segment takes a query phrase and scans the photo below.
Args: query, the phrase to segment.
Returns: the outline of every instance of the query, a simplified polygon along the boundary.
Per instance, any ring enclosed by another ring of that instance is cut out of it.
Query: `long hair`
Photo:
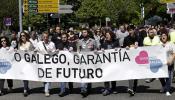
[[[29,42],[29,38],[30,38],[29,34],[28,34],[25,32],[21,32],[20,35],[19,40],[19,44],[22,45],[22,43],[21,34],[24,33],[25,35],[26,41]]]
[[[4,38],[5,39],[7,44],[6,44],[9,48],[10,46],[10,42],[8,37],[4,36],[2,36],[1,38],[0,36],[0,40]],[[0,43],[0,49],[2,47],[2,43]]]
[[[106,39],[106,33],[109,33],[110,37],[111,37],[111,41],[114,42],[115,42],[116,37],[114,33],[112,31],[108,30],[109,31],[106,31],[105,35],[104,35]]]

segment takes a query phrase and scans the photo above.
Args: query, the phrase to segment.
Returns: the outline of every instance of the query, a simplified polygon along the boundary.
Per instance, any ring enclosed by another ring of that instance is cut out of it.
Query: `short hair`
[[[49,33],[47,31],[43,31],[45,32],[42,32],[42,36],[45,34],[49,36]]]
[[[148,30],[148,34],[150,30],[154,30],[154,28],[149,28]]]
[[[68,39],[68,34],[67,33],[63,33],[62,35],[61,33],[61,38],[63,35],[67,35],[66,36]]]
[[[168,30],[165,28],[164,28],[159,31],[160,33],[160,35],[164,33],[167,34],[168,34]]]
[[[129,25],[127,28],[128,32],[130,30],[134,30],[135,28],[135,26],[133,25]]]

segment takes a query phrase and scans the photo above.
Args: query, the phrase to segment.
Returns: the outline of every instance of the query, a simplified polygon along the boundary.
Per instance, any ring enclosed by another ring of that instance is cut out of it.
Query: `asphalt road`
[[[58,88],[59,84],[57,83],[52,83],[51,96],[46,98],[43,92],[43,83],[39,82],[31,82],[30,81],[29,86],[31,90],[31,94],[27,97],[23,97],[23,93],[22,95],[23,90],[22,85],[23,87],[23,82],[21,81],[14,81],[14,83],[13,92],[11,93],[6,94],[0,97],[0,100],[175,100],[175,92],[172,93],[172,96],[169,97],[165,96],[165,93],[160,93],[161,84],[160,84],[159,80],[155,80],[154,82],[150,83],[145,83],[144,80],[139,80],[137,91],[136,95],[134,97],[130,97],[128,93],[126,91],[128,85],[128,81],[123,81],[117,82],[117,89],[119,93],[117,94],[112,94],[107,96],[103,96],[101,93],[101,89],[103,88],[103,83],[93,83],[92,86],[91,94],[88,97],[84,98],[79,94],[80,89],[77,87],[81,84],[76,83],[74,84],[74,88],[73,93],[68,95],[64,97],[60,97],[58,96],[59,90]],[[173,83],[172,86],[172,91],[174,91],[175,83]],[[5,82],[5,89],[7,88],[7,84]]]

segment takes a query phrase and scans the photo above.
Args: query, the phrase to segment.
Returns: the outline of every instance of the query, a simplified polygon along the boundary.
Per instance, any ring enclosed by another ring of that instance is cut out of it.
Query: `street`
[[[145,81],[143,80],[139,80],[138,85],[137,92],[135,96],[134,97],[130,97],[128,93],[126,93],[126,90],[128,85],[128,81],[123,81],[117,82],[117,89],[119,93],[117,94],[112,94],[107,96],[103,96],[101,93],[101,89],[103,88],[103,83],[93,83],[92,86],[91,94],[88,97],[84,98],[79,94],[79,90],[78,85],[80,84],[74,83],[74,88],[73,93],[68,95],[64,97],[59,97],[58,94],[59,90],[58,87],[58,83],[52,83],[51,94],[51,96],[46,98],[43,92],[43,83],[37,82],[30,82],[29,85],[31,90],[31,94],[27,97],[23,97],[22,91],[23,93],[22,85],[23,87],[23,82],[21,81],[14,81],[14,88],[13,93],[6,94],[0,97],[0,100],[58,100],[56,99],[63,100],[108,100],[106,99],[111,100],[174,100],[175,96],[175,93],[172,93],[172,96],[169,97],[165,96],[165,93],[161,93],[159,92],[161,87],[159,80],[155,80],[154,82],[150,83],[145,83]],[[172,86],[175,87],[175,85],[173,82]],[[174,91],[174,88],[172,88],[172,91]],[[6,85],[5,88],[7,87]]]

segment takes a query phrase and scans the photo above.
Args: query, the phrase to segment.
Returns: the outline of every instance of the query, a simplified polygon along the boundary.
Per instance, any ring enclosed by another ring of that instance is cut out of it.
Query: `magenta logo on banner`
[[[136,57],[135,60],[137,64],[148,64],[149,63],[149,59],[148,54],[146,51],[142,51],[138,54],[140,55]]]
[[[149,57],[147,52],[145,51],[141,51],[137,57],[135,58],[135,62],[138,64],[142,64],[140,65],[145,64],[150,64],[150,70],[154,73],[158,72],[158,71],[163,65],[163,64],[161,60],[154,57]]]

